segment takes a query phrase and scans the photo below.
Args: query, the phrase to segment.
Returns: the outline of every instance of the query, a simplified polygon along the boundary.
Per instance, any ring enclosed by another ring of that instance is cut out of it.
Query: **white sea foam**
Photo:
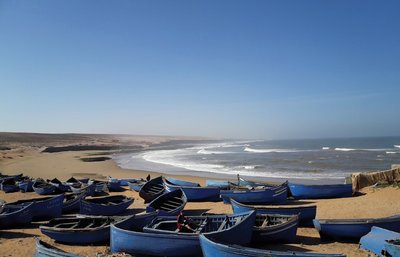
[[[386,154],[396,154],[400,152],[390,151],[386,151]]]
[[[207,154],[205,155],[214,154],[230,154],[234,152],[218,151],[213,151],[207,150],[203,148],[204,149],[202,149],[198,151],[197,150],[197,154]]]
[[[344,148],[335,148],[335,151],[342,151],[346,152],[351,151],[355,151],[358,149]]]
[[[286,153],[295,152],[299,152],[299,150],[287,149],[256,149],[248,147],[246,147],[245,146],[244,151],[248,152],[259,153]]]
[[[322,150],[330,150],[330,147],[322,147]]]
[[[395,148],[400,148],[400,145],[394,145]]]
[[[346,151],[344,152],[353,151],[368,151],[377,152],[381,152],[386,151],[391,149],[381,149],[383,148],[377,149],[379,148],[373,149],[361,149],[345,148],[335,148],[336,151]]]

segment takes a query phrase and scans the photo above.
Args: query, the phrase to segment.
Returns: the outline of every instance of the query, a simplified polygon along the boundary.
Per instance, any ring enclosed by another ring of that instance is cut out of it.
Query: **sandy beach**
[[[12,145],[11,149],[0,150],[0,172],[7,174],[13,174],[22,172],[26,175],[32,177],[67,179],[72,176],[79,178],[86,177],[104,179],[108,176],[119,178],[136,178],[145,177],[149,174],[153,177],[161,174],[147,171],[122,169],[112,160],[96,162],[82,162],[80,158],[90,156],[100,151],[70,151],[54,153],[42,153],[43,145],[35,146],[20,143]],[[380,218],[400,213],[400,206],[398,202],[400,195],[400,189],[390,186],[383,188],[364,188],[360,196],[349,198],[322,200],[312,200],[306,201],[317,205],[317,218]],[[33,256],[35,251],[34,238],[37,237],[66,251],[85,256],[94,256],[98,253],[107,253],[109,247],[105,244],[92,246],[74,246],[60,244],[41,234],[38,227],[41,223],[36,222],[29,226],[21,229],[0,230],[0,256]],[[343,253],[349,256],[369,256],[368,252],[358,249],[358,242],[348,243],[329,241],[321,241],[316,230],[312,228],[298,228],[298,242],[294,244],[270,245],[265,245],[266,249],[287,250],[314,251],[324,253]],[[185,210],[192,212],[208,211],[214,213],[232,213],[230,205],[225,205],[221,202],[213,203],[187,203]],[[20,199],[38,197],[35,193],[8,193],[0,192],[0,198],[10,202]],[[136,201],[129,207],[141,212],[145,205],[136,192],[125,190],[122,194],[133,197]],[[206,178],[190,176],[173,176],[178,178],[199,183],[204,185]]]

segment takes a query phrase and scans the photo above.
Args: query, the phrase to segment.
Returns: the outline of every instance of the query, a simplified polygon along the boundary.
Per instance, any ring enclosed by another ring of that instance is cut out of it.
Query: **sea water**
[[[390,169],[391,165],[400,163],[400,137],[381,137],[379,138],[313,139],[301,140],[258,140],[194,141],[175,141],[160,145],[140,152],[116,155],[114,158],[120,166],[124,168],[137,169],[175,174],[204,176],[222,178],[232,178],[238,174],[244,177],[262,179],[260,180],[280,179],[333,182],[344,181],[344,178],[355,172],[360,172]]]

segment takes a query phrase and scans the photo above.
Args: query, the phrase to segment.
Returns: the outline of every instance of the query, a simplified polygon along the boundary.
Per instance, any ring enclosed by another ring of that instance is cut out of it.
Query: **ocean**
[[[269,181],[280,181],[284,180],[305,181],[309,183],[340,183],[354,172],[360,172],[390,169],[392,164],[400,164],[400,137],[378,137],[372,138],[315,139],[293,140],[252,140],[200,141],[174,141],[155,146],[140,152],[119,154],[113,157],[120,166],[124,168],[163,172],[169,174],[204,176],[219,178],[235,178],[237,174],[250,179]]]

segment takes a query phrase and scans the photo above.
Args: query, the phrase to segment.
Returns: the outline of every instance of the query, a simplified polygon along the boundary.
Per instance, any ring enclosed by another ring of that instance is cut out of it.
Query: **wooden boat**
[[[44,219],[53,218],[61,216],[63,204],[64,196],[63,194],[62,194],[54,196],[20,200],[9,204],[15,205],[22,204],[32,203],[34,204],[30,205],[29,210],[32,214],[33,219]]]
[[[115,215],[120,213],[124,211],[133,203],[134,199],[123,195],[113,195],[115,196],[98,197],[92,198],[88,198],[81,200],[80,213],[87,215]]]
[[[41,195],[46,195],[51,194],[55,192],[56,188],[55,186],[41,179],[36,179],[38,180],[35,180],[32,186],[34,191],[38,194]]]
[[[298,223],[298,215],[290,215],[268,214],[256,214],[256,218],[253,230],[252,242],[255,243],[283,242],[294,242],[296,238]]]
[[[33,192],[33,186],[32,188],[33,182],[31,178],[27,178],[27,179],[22,180],[18,182],[18,186],[20,191],[23,192]]]
[[[32,219],[32,214],[30,210],[31,206],[34,203],[25,203],[23,204],[5,204],[1,213],[0,214],[0,229],[2,228],[6,228],[13,227],[26,224],[31,223]]]
[[[288,185],[291,193],[295,199],[315,199],[332,198],[351,197],[353,192],[352,191],[352,184],[345,184],[323,185],[309,185],[289,183]]]
[[[69,185],[63,183],[59,180],[56,178],[53,179],[47,182],[50,184],[55,186],[58,193],[71,192],[71,190],[69,186]]]
[[[147,180],[141,179],[129,178],[115,179],[117,178],[108,177],[108,181],[118,181],[121,187],[122,186],[128,186],[128,182],[135,182],[139,180],[145,181]]]
[[[257,214],[269,214],[292,215],[299,215],[299,226],[313,226],[313,219],[315,219],[316,213],[316,209],[317,209],[316,205],[300,206],[278,206],[280,207],[272,206],[264,206],[248,205],[240,203],[230,198],[230,202],[232,207],[233,213],[240,213],[247,212],[252,210],[256,210]]]
[[[245,188],[234,190],[221,190],[221,196],[223,199],[224,203],[229,203],[230,199],[233,199],[238,202],[248,204],[282,204],[286,202],[287,196],[287,188],[285,184],[281,186],[271,187],[266,187],[262,189],[249,189]]]
[[[35,257],[84,257],[82,256],[66,252],[40,240],[39,238],[36,238],[36,246]]]
[[[164,193],[165,190],[163,180],[161,176],[159,176],[145,183],[142,187],[139,192],[139,196],[143,198],[145,201],[145,203],[149,203],[160,195]]]
[[[19,187],[15,179],[13,178],[4,178],[6,179],[2,179],[0,183],[0,190],[4,191],[6,193],[15,192],[19,191]]]
[[[127,229],[121,228],[117,225],[111,225],[111,234],[110,247],[112,253],[121,251],[136,255],[173,256],[196,256],[201,255],[201,251],[199,237],[201,233],[222,241],[234,244],[246,244],[250,242],[252,233],[251,227],[254,223],[255,217],[255,211],[250,213],[230,216],[223,215],[190,217],[192,221],[198,224],[195,232],[188,233],[176,231],[176,217],[163,217],[154,219],[151,224],[143,228],[144,232],[131,228]]]
[[[94,196],[96,192],[95,193],[96,185],[94,184],[88,184],[80,183],[78,184],[70,185],[70,187],[73,193],[75,194],[79,194],[84,193],[88,196]]]
[[[314,226],[319,232],[322,237],[328,237],[338,239],[359,239],[370,231],[373,226],[377,226],[383,228],[397,232],[400,232],[400,215],[392,216],[391,217],[374,219],[313,219]]]
[[[89,180],[88,185],[90,185],[94,184],[95,186],[94,190],[95,194],[100,194],[106,192],[108,192],[109,191],[107,186],[107,182],[105,181],[93,180]]]
[[[168,183],[179,186],[183,186],[196,187],[200,187],[200,184],[192,182],[180,180],[170,177],[169,178],[165,178],[165,181]]]
[[[86,196],[85,192],[84,192],[80,194],[65,194],[65,199],[64,197],[62,212],[64,213],[68,213],[72,212],[77,211],[80,209],[80,204],[81,202]]]
[[[114,192],[118,192],[123,191],[123,188],[122,188],[119,180],[117,179],[112,178],[108,178],[108,181],[106,183],[108,190]]]
[[[0,180],[3,179],[10,179],[12,178],[16,180],[20,180],[23,176],[23,173],[11,175],[7,175],[3,174],[0,172]]]
[[[155,199],[146,207],[146,211],[149,212],[159,211],[159,216],[170,216],[177,215],[182,211],[185,206],[187,202],[187,199],[185,193],[180,189],[169,192],[168,192],[161,195]]]
[[[393,240],[387,240],[385,246],[384,252],[385,256],[389,256],[396,257],[400,256],[400,238]]]
[[[316,253],[304,252],[274,251],[262,249],[252,248],[242,246],[238,245],[221,243],[213,239],[209,236],[202,233],[199,237],[202,251],[204,257],[215,257],[219,256],[224,257],[347,257],[342,254],[334,254]]]
[[[80,184],[84,183],[82,184],[88,184],[89,178],[77,179],[73,177],[70,178],[63,183],[70,186],[73,185]]]
[[[369,233],[362,237],[361,236],[360,243],[360,248],[370,251],[379,256],[400,256],[400,251],[397,252],[397,255],[394,255],[395,251],[391,251],[392,247],[391,248],[390,242],[386,242],[389,240],[394,240],[399,239],[400,241],[400,233],[397,233],[389,230],[374,226]],[[388,246],[389,252],[387,252],[386,247],[387,244]],[[386,252],[391,255],[385,255]],[[399,245],[396,247],[400,247]]]
[[[128,181],[127,183],[130,189],[134,191],[139,192],[142,187],[147,181],[143,179],[138,179],[140,180],[132,181]]]
[[[181,186],[172,184],[169,182],[165,180],[164,183],[166,191],[170,192],[179,189],[183,190],[187,198],[187,201],[190,202],[213,201],[220,201],[220,188],[216,187],[210,187],[188,186]]]
[[[130,216],[82,216],[52,219],[49,223],[40,226],[41,232],[51,238],[58,242],[69,244],[88,244],[109,241],[110,237],[110,224],[113,223],[120,224],[120,226],[127,226],[132,223],[136,217],[148,219],[148,217],[142,217],[139,215],[132,215]]]

